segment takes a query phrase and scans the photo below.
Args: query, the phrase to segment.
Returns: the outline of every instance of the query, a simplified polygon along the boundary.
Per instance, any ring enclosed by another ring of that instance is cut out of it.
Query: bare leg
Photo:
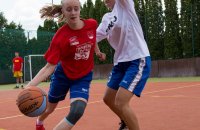
[[[64,119],[60,121],[53,130],[71,130],[73,126],[71,126],[67,123],[65,119]]]
[[[19,88],[19,82],[20,80],[17,76],[16,79],[16,87],[14,88]]]
[[[58,103],[48,103],[47,106],[47,108],[45,112],[40,116],[38,118],[39,121],[44,121],[48,116],[50,114],[54,111]]]
[[[19,85],[20,82],[20,78],[17,77],[16,80],[17,85]]]
[[[121,87],[120,87],[116,95],[115,103],[117,107],[120,111],[120,114],[122,118],[126,123],[127,127],[128,125],[129,130],[140,130],[139,125],[137,118],[135,114],[129,105],[129,103],[133,95],[132,93],[125,89]]]
[[[21,88],[25,88],[23,86],[23,80],[21,76],[19,79],[20,80],[20,84]]]
[[[22,85],[23,81],[22,77],[20,77],[20,78],[20,82]]]
[[[121,119],[122,119],[121,116],[119,109],[116,107],[115,102],[115,101],[117,90],[112,89],[107,87],[103,100],[106,105]]]

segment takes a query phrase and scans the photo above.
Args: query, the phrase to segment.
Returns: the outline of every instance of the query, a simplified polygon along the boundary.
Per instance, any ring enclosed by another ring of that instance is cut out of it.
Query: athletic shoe
[[[20,87],[16,86],[15,85],[14,89],[18,89]]]
[[[120,123],[119,122],[120,127],[119,130],[129,130],[124,121],[122,119]]]
[[[36,125],[36,130],[45,130],[44,126],[42,125]]]
[[[21,88],[24,89],[24,87],[25,86],[21,85]]]

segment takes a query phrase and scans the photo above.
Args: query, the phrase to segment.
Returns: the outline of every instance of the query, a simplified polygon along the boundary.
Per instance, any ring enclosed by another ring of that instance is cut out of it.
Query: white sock
[[[39,119],[37,119],[36,124],[39,125],[43,125],[43,121],[39,121]]]

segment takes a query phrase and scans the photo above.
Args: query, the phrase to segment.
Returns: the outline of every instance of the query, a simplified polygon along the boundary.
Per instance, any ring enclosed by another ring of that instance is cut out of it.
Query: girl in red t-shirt
[[[44,130],[43,122],[55,109],[59,101],[63,100],[70,89],[70,93],[71,107],[69,113],[54,129],[57,130],[70,130],[76,123],[80,119],[83,114],[88,101],[90,84],[92,79],[92,70],[94,66],[93,54],[96,53],[100,60],[105,60],[105,54],[100,52],[98,47],[96,44],[96,34],[97,22],[93,19],[89,19],[85,20],[80,18],[80,4],[79,0],[62,0],[62,5],[53,5],[53,8],[50,6],[43,7],[41,11],[42,17],[48,17],[52,18],[54,17],[58,17],[60,21],[66,21],[66,24],[61,27],[56,33],[53,38],[50,46],[44,56],[47,62],[47,63],[27,86],[36,86],[50,75],[53,73],[51,80],[50,89],[48,95],[48,105],[46,111],[40,116],[38,118],[36,122],[36,130]]]

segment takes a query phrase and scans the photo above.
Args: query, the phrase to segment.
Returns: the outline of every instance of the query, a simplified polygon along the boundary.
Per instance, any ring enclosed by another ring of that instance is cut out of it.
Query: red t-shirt
[[[12,61],[14,66],[14,71],[21,71],[22,63],[23,63],[23,59],[20,57],[15,57],[15,59],[14,57]]]
[[[66,24],[59,29],[54,36],[50,45],[50,46],[44,56],[48,63],[54,64],[55,65],[59,62],[60,62],[63,68],[65,74],[68,78],[73,79],[77,79],[82,77],[89,73],[93,68],[94,66],[94,61],[93,57],[94,53],[94,49],[96,42],[96,36],[97,22],[93,19],[86,19],[88,20],[83,20],[85,24],[83,28],[79,30],[73,30]]]

